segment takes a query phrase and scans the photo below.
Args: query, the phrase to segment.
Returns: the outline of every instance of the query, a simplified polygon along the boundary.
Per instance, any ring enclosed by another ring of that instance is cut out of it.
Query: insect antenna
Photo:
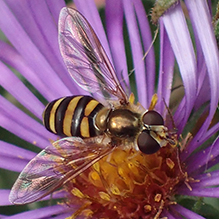
[[[122,70],[120,74],[121,78],[120,76],[121,80],[119,81],[121,86],[122,83],[123,84],[125,89],[126,93],[130,93],[130,88],[127,83],[126,80],[128,76],[128,78],[134,73],[135,69],[134,67],[133,69],[129,71],[128,75],[126,76],[123,75],[123,71]],[[144,54],[141,60],[142,61],[144,60],[150,51],[157,37],[159,30],[158,26],[157,29],[156,28],[155,33],[152,41],[149,47],[145,53]]]
[[[141,60],[142,62],[144,60],[150,51],[157,37],[159,31],[159,27],[157,27],[157,30],[156,28],[155,33],[152,41],[149,47],[145,53],[144,54]],[[130,76],[135,70],[135,68],[134,68],[129,72],[128,76]]]
[[[169,116],[170,116],[171,126],[172,124],[173,130],[171,132],[174,134],[176,134],[178,130],[177,129],[174,121],[173,116],[168,106],[167,105],[167,104],[164,98],[163,99],[164,104]]]

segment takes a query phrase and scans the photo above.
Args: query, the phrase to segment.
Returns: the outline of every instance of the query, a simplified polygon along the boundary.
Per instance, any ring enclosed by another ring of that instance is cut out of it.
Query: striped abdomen
[[[70,97],[65,97],[55,100],[51,102],[47,105],[43,115],[44,124],[47,129],[52,132],[58,135],[63,136],[75,136],[84,138],[89,137],[93,137],[101,134],[94,124],[94,120],[95,116],[99,111],[99,110],[103,108],[103,105],[91,97],[89,96],[68,96]]]

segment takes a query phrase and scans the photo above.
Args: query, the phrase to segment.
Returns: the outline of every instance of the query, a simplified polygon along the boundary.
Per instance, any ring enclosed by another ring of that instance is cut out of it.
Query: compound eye
[[[147,111],[143,116],[143,120],[144,124],[151,125],[164,125],[164,121],[161,115],[157,112],[153,110],[149,110],[151,111]]]
[[[140,151],[145,154],[152,154],[157,152],[160,148],[160,146],[154,138],[150,135],[148,131],[142,131],[139,135],[137,139],[137,144],[138,146]]]

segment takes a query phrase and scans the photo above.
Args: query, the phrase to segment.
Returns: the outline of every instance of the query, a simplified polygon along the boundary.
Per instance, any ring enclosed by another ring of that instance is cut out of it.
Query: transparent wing
[[[31,160],[20,174],[17,180],[12,188],[9,198],[10,201],[15,204],[24,204],[33,202],[40,199],[45,196],[49,194],[69,180],[77,176],[96,162],[111,152],[114,149],[105,144],[99,143],[99,137],[94,137],[96,138],[82,140],[81,138],[73,137],[68,137],[55,142],[47,147],[39,153],[36,157]]]
[[[69,8],[63,8],[60,13],[59,22],[59,40],[60,50],[65,63],[70,74],[77,84],[87,91],[93,94],[100,93],[104,96],[115,100],[115,97],[123,102],[127,102],[127,97],[119,82],[117,78],[114,70],[99,40],[94,31],[86,19],[77,11],[73,9]]]

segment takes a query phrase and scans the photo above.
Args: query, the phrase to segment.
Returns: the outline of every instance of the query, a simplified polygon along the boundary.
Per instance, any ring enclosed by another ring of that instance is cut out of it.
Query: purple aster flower
[[[9,201],[10,189],[14,183],[13,172],[20,173],[31,159],[35,157],[38,152],[57,140],[57,136],[47,131],[42,122],[42,115],[46,103],[58,98],[71,95],[89,95],[74,83],[67,70],[60,53],[58,42],[58,22],[60,10],[65,6],[63,1],[57,0],[55,4],[50,0],[39,2],[35,0],[27,1],[0,1],[0,28],[8,40],[0,40],[0,67],[1,71],[0,122],[2,135],[0,145],[0,156],[1,180],[7,184],[1,183],[0,200],[1,218],[64,218],[68,217],[121,218],[203,218],[208,216],[208,212],[199,210],[197,206],[201,199],[194,197],[207,197],[218,198],[219,171],[214,167],[219,163],[219,149],[217,134],[219,127],[215,114],[218,104],[219,86],[218,71],[219,73],[218,51],[211,22],[210,6],[204,1],[186,0],[185,5],[188,10],[188,19],[187,21],[180,4],[176,4],[168,9],[159,19],[160,39],[160,47],[159,68],[156,78],[156,72],[154,48],[150,48],[152,41],[151,31],[144,8],[140,0],[107,0],[105,9],[107,38],[104,31],[96,6],[93,1],[79,0],[75,1],[77,8],[86,18],[92,26],[116,71],[118,79],[125,90],[130,91],[129,71],[128,62],[126,58],[123,29],[125,18],[131,51],[136,87],[137,99],[145,109],[153,109],[160,113],[164,119],[164,124],[176,141],[176,146],[169,142],[154,154],[146,155],[134,150],[115,149],[110,155],[104,157],[77,177],[69,181],[58,190],[35,203],[15,208]],[[143,59],[145,51],[149,51],[145,59]],[[190,33],[187,22],[192,28]],[[130,103],[134,99],[130,95]],[[154,138],[158,138],[155,131]],[[193,42],[190,35],[194,36]],[[17,136],[14,141],[13,136]]]

